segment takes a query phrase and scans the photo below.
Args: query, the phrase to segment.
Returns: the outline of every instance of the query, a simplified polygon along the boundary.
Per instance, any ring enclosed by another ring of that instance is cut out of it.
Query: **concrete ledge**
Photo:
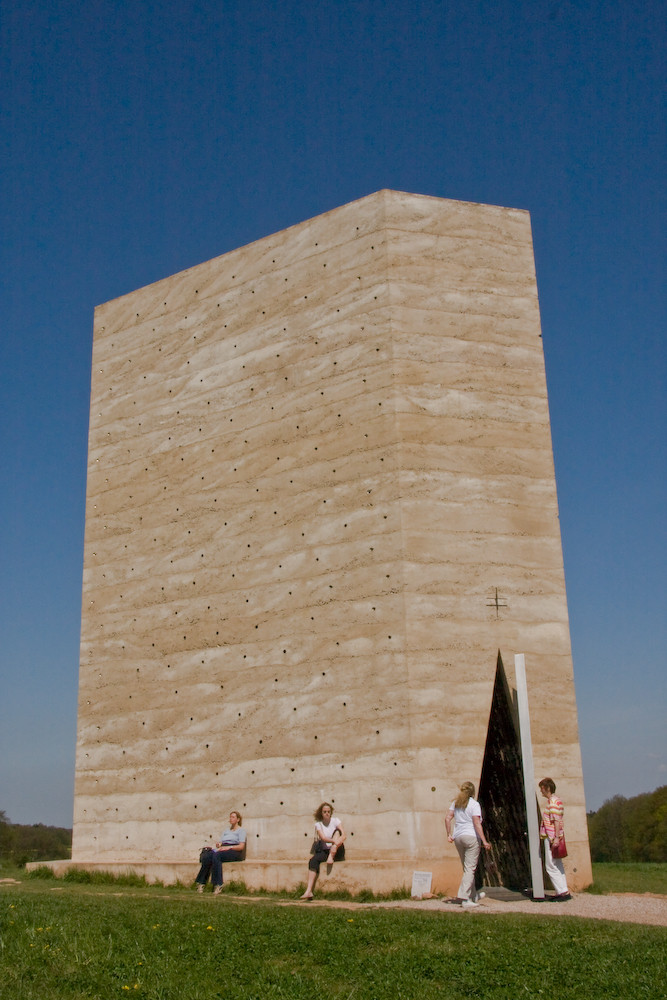
[[[460,879],[460,865],[440,861],[436,864],[427,861],[417,864],[410,859],[400,861],[348,860],[335,864],[330,874],[326,875],[326,865],[322,865],[318,885],[319,890],[346,889],[353,893],[368,890],[379,893],[388,893],[395,889],[411,888],[414,870],[431,871],[433,875],[433,891],[454,894]],[[29,871],[43,866],[49,868],[60,878],[70,869],[81,869],[92,872],[108,872],[118,876],[133,874],[144,876],[149,883],[158,882],[168,885],[193,883],[199,869],[199,863],[174,860],[125,862],[119,861],[94,861],[57,860],[45,862],[32,862],[25,865]],[[224,865],[223,874],[225,881],[242,880],[250,890],[290,891],[307,881],[307,859],[296,860],[248,860]]]

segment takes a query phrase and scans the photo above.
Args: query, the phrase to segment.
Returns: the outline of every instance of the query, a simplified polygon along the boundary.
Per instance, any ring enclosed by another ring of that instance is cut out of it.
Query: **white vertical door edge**
[[[522,763],[524,784],[533,898],[543,900],[545,895],[540,848],[540,841],[534,785],[534,768],[524,654],[516,654],[514,658],[517,689],[517,696]]]

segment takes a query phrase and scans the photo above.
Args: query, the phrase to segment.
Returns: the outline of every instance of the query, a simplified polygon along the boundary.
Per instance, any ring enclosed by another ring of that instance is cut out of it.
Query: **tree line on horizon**
[[[0,810],[0,858],[22,867],[28,862],[66,859],[71,858],[72,830],[43,824],[24,825],[11,823],[4,810]]]
[[[650,793],[645,793],[629,798],[619,795],[605,801],[600,809],[587,815],[592,862],[667,862],[667,784]],[[0,858],[23,867],[27,862],[65,859],[71,857],[72,830],[41,824],[24,825],[11,823],[5,812],[0,809]]]
[[[667,784],[650,793],[645,793],[629,798],[617,795],[607,801],[595,812],[588,813],[588,828],[592,862],[667,862]]]

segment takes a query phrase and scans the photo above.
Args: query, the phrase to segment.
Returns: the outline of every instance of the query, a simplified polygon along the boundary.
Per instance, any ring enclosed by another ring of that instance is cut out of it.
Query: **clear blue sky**
[[[543,326],[588,807],[596,808],[615,792],[629,796],[667,783],[666,318],[666,8],[664,2],[491,0],[337,2],[237,0],[102,3],[98,0],[6,0],[1,17],[0,114],[0,421],[2,472],[0,510],[0,805],[13,821],[71,825],[92,324],[95,305],[384,187],[444,197],[524,208],[531,212]]]

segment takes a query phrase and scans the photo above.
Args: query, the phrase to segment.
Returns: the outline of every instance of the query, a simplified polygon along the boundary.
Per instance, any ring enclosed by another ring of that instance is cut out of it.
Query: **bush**
[[[47,880],[55,878],[54,872],[48,866],[39,866],[39,867],[28,872],[26,872],[26,877],[30,879],[36,879]]]

